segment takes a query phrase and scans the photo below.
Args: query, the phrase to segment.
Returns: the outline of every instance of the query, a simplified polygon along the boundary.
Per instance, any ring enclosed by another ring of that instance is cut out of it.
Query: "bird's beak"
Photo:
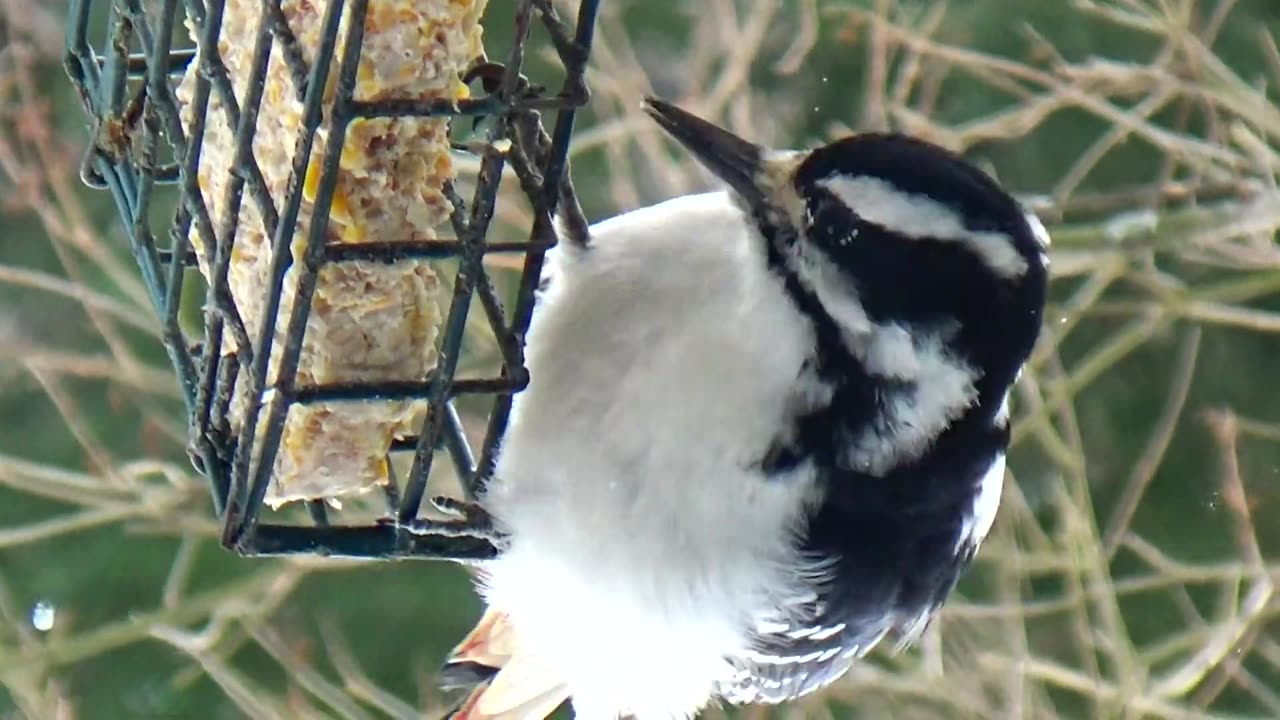
[[[670,103],[648,96],[644,102],[644,109],[663,129],[686,148],[710,171],[725,182],[749,204],[753,206],[765,201],[765,194],[759,183],[764,152],[762,148],[745,140]]]

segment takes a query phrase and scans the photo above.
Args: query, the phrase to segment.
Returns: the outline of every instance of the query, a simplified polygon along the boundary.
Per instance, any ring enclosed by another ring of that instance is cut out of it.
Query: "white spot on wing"
[[[791,630],[785,634],[789,638],[798,640],[806,638],[817,641],[825,640],[845,630],[847,626],[845,623],[838,623],[831,626],[806,626]]]
[[[870,176],[838,176],[822,180],[818,183],[831,192],[862,219],[911,238],[933,238],[938,240],[958,242],[982,259],[991,269],[1006,278],[1017,278],[1027,271],[1026,261],[1018,252],[1011,237],[1003,233],[988,231],[973,231],[966,228],[960,216],[944,205],[924,195],[904,192],[885,180]]]
[[[813,633],[812,638],[814,640],[824,640],[833,636],[838,633],[843,631],[847,627],[845,623],[838,623],[836,625],[820,629]]]
[[[747,657],[752,661],[758,664],[765,665],[777,665],[808,664],[816,661],[823,656],[823,651],[817,651],[801,655],[781,656],[768,654],[757,652],[751,652]]]
[[[806,626],[785,633],[788,638],[797,639],[797,640],[806,638],[818,631],[819,627]]]

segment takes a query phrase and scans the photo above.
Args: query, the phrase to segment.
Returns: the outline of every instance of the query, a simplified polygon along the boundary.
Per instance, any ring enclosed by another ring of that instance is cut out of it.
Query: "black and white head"
[[[874,373],[877,365],[893,365],[908,353],[895,350],[895,332],[903,344],[931,332],[980,372],[979,389],[991,414],[997,413],[1004,392],[1014,381],[1039,332],[1046,291],[1049,237],[1041,223],[985,173],[945,148],[901,134],[873,133],[855,135],[808,151],[774,151],[746,141],[669,103],[647,98],[645,110],[708,169],[726,183],[746,213],[754,219],[772,263],[780,264],[822,307],[854,344],[878,327],[880,341],[863,349],[865,362]],[[903,369],[883,368],[889,376]]]
[[[833,681],[892,628],[906,643],[919,635],[989,531],[999,500],[1008,443],[1008,396],[1038,337],[1046,294],[1049,239],[1041,223],[983,171],[941,147],[900,134],[863,133],[806,151],[777,151],[760,147],[668,103],[649,98],[645,111],[724,183],[757,232],[764,263],[783,281],[787,296],[812,329],[814,342],[794,415],[765,452],[759,466],[768,476],[800,466],[813,468],[823,497],[807,518],[802,553],[828,562],[829,576],[817,584],[817,601],[801,607],[805,620],[783,632],[761,631],[759,656],[723,694],[736,702],[787,700]]]

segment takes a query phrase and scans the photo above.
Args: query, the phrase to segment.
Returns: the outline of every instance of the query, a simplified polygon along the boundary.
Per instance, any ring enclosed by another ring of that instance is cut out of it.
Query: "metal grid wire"
[[[313,554],[369,558],[417,557],[468,560],[491,556],[495,550],[487,540],[414,531],[436,451],[447,451],[467,492],[473,494],[491,470],[497,443],[506,427],[512,396],[528,382],[522,351],[545,251],[556,241],[552,221],[559,208],[579,230],[585,226],[565,168],[575,112],[588,98],[584,77],[599,0],[581,0],[575,26],[569,28],[547,0],[519,0],[515,11],[513,41],[505,63],[483,65],[487,95],[460,101],[358,101],[353,98],[368,0],[327,0],[316,58],[337,57],[336,97],[329,108],[330,128],[293,306],[288,317],[275,390],[263,403],[280,299],[303,195],[301,182],[322,117],[322,95],[332,63],[318,62],[308,68],[277,0],[265,0],[242,106],[216,48],[226,0],[157,0],[148,13],[141,0],[71,0],[65,63],[91,120],[94,135],[81,172],[85,183],[111,192],[154,308],[163,323],[163,340],[180,382],[190,419],[192,461],[209,480],[225,546],[245,555]],[[347,126],[358,118],[491,116],[473,197],[466,202],[451,185],[446,188],[456,240],[326,245],[327,214],[337,185],[337,167]],[[419,381],[300,386],[294,383],[319,268],[328,263],[458,258],[451,302],[440,334],[438,367]],[[323,501],[309,502],[310,525],[275,524],[259,521],[290,405],[322,402],[427,399],[430,408],[417,435],[396,445],[415,454],[403,486],[393,477],[385,489],[388,515],[381,521],[363,526],[331,524]],[[251,149],[271,47],[277,42],[304,101],[303,120],[285,197],[271,197]],[[260,336],[251,341],[227,285],[232,243],[245,189],[260,209],[274,251]],[[236,143],[229,207],[221,217],[211,217],[197,186],[197,167],[211,93],[221,102]],[[493,378],[455,379],[471,298],[477,298],[502,353],[502,371]],[[534,212],[528,243],[492,244],[486,240],[504,167],[509,163]],[[187,338],[178,323],[185,269],[196,261],[188,235],[193,224],[211,255],[203,339]],[[521,72],[534,20],[544,25],[565,71],[563,85],[553,94],[528,84]],[[171,47],[181,10],[194,26],[202,49],[190,127],[183,127],[173,81],[197,57],[194,50]],[[524,265],[513,308],[505,311],[481,262],[486,252],[523,251]],[[467,394],[492,394],[493,408],[478,462],[464,435],[452,399]],[[244,373],[249,384],[248,407],[239,431],[232,434],[225,421],[237,375]],[[179,196],[176,212],[154,229],[150,218],[159,186],[176,183]],[[95,4],[108,4],[105,42],[95,51],[88,34]],[[244,351],[225,357],[218,351],[227,332]],[[342,14],[351,15],[345,44],[337,49]],[[541,112],[556,114],[550,135],[542,129]],[[493,149],[500,139],[510,140],[510,149]]]

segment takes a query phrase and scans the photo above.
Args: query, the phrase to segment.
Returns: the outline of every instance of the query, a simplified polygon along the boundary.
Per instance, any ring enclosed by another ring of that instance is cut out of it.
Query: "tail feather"
[[[528,655],[515,655],[492,680],[479,700],[478,707],[482,717],[518,717],[528,720],[540,720],[561,704],[568,696],[567,688],[546,671],[544,666]],[[537,714],[538,709],[545,709],[541,714]]]
[[[514,651],[511,629],[505,614],[489,607],[475,627],[451,652],[447,665],[458,663],[472,663],[500,669],[510,658]]]
[[[528,655],[519,652],[514,634],[505,614],[489,608],[477,625],[452,652],[441,672],[441,685],[448,688],[477,685],[459,707],[449,715],[450,720],[544,720],[569,698],[568,688],[545,671],[542,665]]]
[[[487,713],[482,706],[489,689],[487,683],[477,688],[448,716],[448,720],[544,720],[568,699],[566,691],[561,687],[554,688],[534,697],[519,705],[497,713]]]

